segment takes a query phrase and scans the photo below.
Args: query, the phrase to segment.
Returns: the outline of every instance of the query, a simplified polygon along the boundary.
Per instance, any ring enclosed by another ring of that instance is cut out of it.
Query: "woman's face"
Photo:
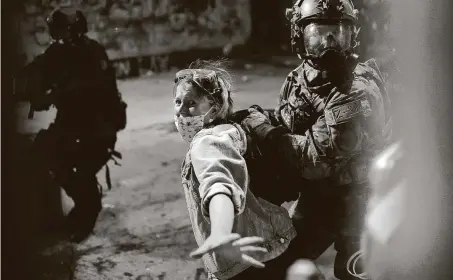
[[[176,116],[191,117],[196,116],[203,115],[207,113],[211,107],[211,105],[206,97],[201,95],[197,93],[195,88],[192,84],[187,82],[183,82],[177,86],[176,91],[174,98],[174,112]]]

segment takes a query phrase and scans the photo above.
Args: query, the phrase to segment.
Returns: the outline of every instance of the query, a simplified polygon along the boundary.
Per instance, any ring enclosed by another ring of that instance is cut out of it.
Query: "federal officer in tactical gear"
[[[105,165],[108,173],[107,161],[122,156],[114,150],[118,132],[126,127],[126,105],[118,90],[114,72],[104,47],[86,36],[87,22],[82,12],[74,9],[55,9],[47,19],[48,28],[53,41],[45,51],[24,68],[15,81],[17,97],[31,102],[29,118],[32,118],[35,110],[48,110],[52,105],[57,108],[56,120],[46,129],[40,131],[34,140],[33,155],[43,162],[52,177],[66,192],[73,200],[75,205],[67,217],[67,228],[73,241],[81,241],[91,233],[101,208],[101,193],[96,176],[99,170]],[[107,181],[110,187],[109,174],[107,174]]]
[[[381,75],[373,59],[360,64],[354,50],[357,45],[357,12],[350,0],[297,0],[286,13],[291,25],[291,39],[293,49],[302,60],[301,65],[289,74],[281,89],[279,101],[273,117],[257,106],[251,106],[246,117],[240,117],[243,127],[249,130],[255,139],[264,158],[273,166],[268,168],[282,176],[293,176],[291,184],[281,184],[281,189],[269,191],[291,197],[293,192],[301,193],[297,202],[291,209],[298,235],[290,246],[295,258],[317,259],[333,242],[337,253],[334,272],[337,279],[360,279],[360,269],[354,261],[360,248],[360,236],[365,205],[368,195],[368,169],[371,158],[385,147],[391,134],[391,120],[388,114],[390,104]]]

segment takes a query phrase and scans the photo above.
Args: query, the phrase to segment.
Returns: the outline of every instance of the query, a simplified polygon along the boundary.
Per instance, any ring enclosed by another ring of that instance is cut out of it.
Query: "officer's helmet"
[[[322,52],[329,48],[336,49],[343,52],[351,51],[356,44],[356,25],[358,13],[355,9],[351,0],[297,0],[291,9],[287,9],[286,16],[291,23],[292,35],[292,44],[296,52],[300,54],[316,57],[320,56]]]
[[[74,39],[83,35],[88,32],[87,22],[86,18],[83,13],[79,10],[75,9],[67,9],[63,10],[59,8],[57,8],[50,13],[46,20],[49,30],[50,36],[55,40],[69,40]]]

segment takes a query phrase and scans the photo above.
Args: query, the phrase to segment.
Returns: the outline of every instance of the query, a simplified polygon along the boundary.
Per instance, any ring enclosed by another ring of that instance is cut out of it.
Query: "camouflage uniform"
[[[346,266],[349,258],[360,249],[360,237],[363,215],[369,191],[368,186],[368,172],[371,158],[385,147],[391,135],[391,120],[388,114],[390,104],[381,75],[374,60],[353,64],[352,70],[344,70],[341,79],[336,80],[314,65],[311,59],[304,58],[302,64],[289,74],[281,89],[278,107],[275,112],[276,122],[271,122],[256,110],[249,110],[251,114],[242,121],[243,126],[252,133],[262,154],[272,163],[273,171],[284,176],[291,174],[294,183],[282,185],[278,192],[288,193],[287,198],[294,191],[300,192],[299,200],[291,209],[298,235],[290,247],[295,258],[303,258],[317,259],[333,242],[338,253],[335,262],[335,276],[340,279],[359,279],[348,273]],[[329,2],[336,4],[350,2],[343,0]],[[325,0],[310,0],[310,2],[329,3]]]

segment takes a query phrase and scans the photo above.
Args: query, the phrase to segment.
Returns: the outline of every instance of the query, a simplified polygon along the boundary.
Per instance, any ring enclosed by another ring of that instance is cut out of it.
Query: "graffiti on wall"
[[[48,46],[50,39],[46,27],[45,18],[57,5],[61,7],[78,7],[85,13],[89,26],[88,36],[98,41],[106,47],[109,57],[113,60],[134,57],[159,55],[179,51],[184,51],[196,48],[211,48],[222,47],[228,44],[236,45],[245,43],[251,32],[249,0],[201,0],[197,1],[189,0],[26,0],[24,6],[24,13],[21,21],[22,37],[28,61],[41,52]]]
[[[113,61],[113,65],[115,69],[117,78],[125,78],[133,76],[138,76],[145,75],[151,73],[155,73],[168,71],[171,68],[169,63],[170,57],[168,54],[160,54],[162,55],[143,56],[131,58],[116,60]]]

